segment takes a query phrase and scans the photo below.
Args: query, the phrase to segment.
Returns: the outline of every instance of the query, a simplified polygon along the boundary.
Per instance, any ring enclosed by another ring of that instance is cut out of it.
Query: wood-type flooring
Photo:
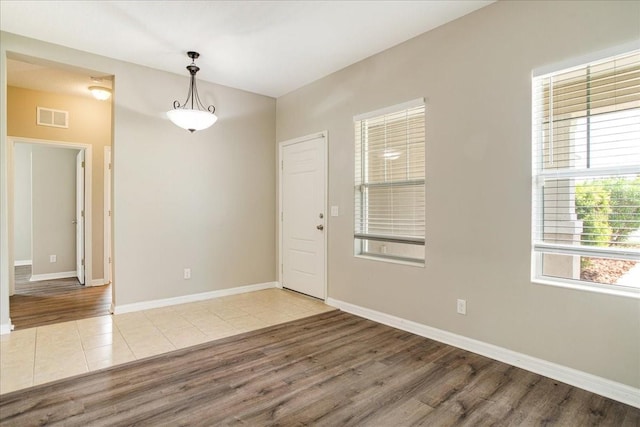
[[[30,282],[31,266],[17,266],[15,270],[16,293],[10,297],[10,316],[16,330],[104,315],[108,315],[111,302],[111,286],[88,287],[80,285],[77,278],[70,278]]]
[[[162,425],[243,426],[294,425],[340,426],[479,425],[637,426],[640,422],[640,410],[623,404],[500,362],[342,312],[333,311],[87,374],[10,393],[0,396],[0,426],[49,425],[79,426]]]

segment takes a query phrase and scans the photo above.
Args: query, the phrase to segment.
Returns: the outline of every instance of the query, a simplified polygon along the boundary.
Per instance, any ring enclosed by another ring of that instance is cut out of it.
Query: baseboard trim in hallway
[[[35,282],[48,280],[52,280],[76,277],[77,273],[76,271],[69,271],[65,272],[62,272],[42,274],[32,274],[29,280],[31,282]]]
[[[13,329],[10,319],[8,323],[6,323],[0,324],[0,335],[9,334],[12,330]]]

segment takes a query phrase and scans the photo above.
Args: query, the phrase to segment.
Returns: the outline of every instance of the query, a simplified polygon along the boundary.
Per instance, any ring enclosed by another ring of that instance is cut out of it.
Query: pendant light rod
[[[217,120],[215,113],[215,108],[212,104],[207,107],[200,100],[196,84],[196,75],[200,68],[195,64],[195,60],[200,56],[198,52],[190,51],[186,53],[192,62],[186,67],[190,75],[190,80],[188,92],[185,102],[181,104],[176,100],[173,104],[173,110],[168,111],[167,115],[172,122],[180,127],[188,130],[192,133],[196,131],[208,128]]]
[[[196,84],[196,75],[200,68],[195,63],[195,59],[199,58],[200,54],[194,51],[190,51],[186,54],[193,61],[186,68],[190,74],[190,83],[187,97],[184,103],[180,104],[178,100],[174,101],[173,105],[175,109],[180,108],[185,108],[190,102],[190,109],[194,110],[199,109],[208,111],[213,114],[215,113],[215,106],[211,105],[207,107],[202,103],[199,97]]]

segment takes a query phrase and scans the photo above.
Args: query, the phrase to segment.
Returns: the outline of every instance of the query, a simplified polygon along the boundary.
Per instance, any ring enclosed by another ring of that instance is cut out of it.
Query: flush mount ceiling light
[[[190,83],[187,98],[182,105],[177,101],[174,101],[173,106],[174,108],[166,113],[169,119],[176,125],[193,133],[197,130],[202,130],[207,128],[214,124],[217,120],[215,113],[215,107],[212,105],[205,107],[200,100],[198,95],[195,77],[200,68],[195,65],[195,61],[199,56],[199,52],[190,51],[186,53],[192,60],[191,64],[186,67],[190,74]]]
[[[103,78],[95,77],[91,77],[91,79],[94,84],[88,88],[96,100],[106,100],[110,98],[111,94],[111,89],[107,87],[101,86],[96,85],[101,84],[104,80]]]

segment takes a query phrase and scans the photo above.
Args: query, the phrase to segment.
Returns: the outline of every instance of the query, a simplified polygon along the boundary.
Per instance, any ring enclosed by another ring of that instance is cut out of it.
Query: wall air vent
[[[37,125],[44,126],[56,127],[61,128],[68,128],[68,123],[69,115],[68,111],[57,110],[48,108],[41,107],[37,107]]]

